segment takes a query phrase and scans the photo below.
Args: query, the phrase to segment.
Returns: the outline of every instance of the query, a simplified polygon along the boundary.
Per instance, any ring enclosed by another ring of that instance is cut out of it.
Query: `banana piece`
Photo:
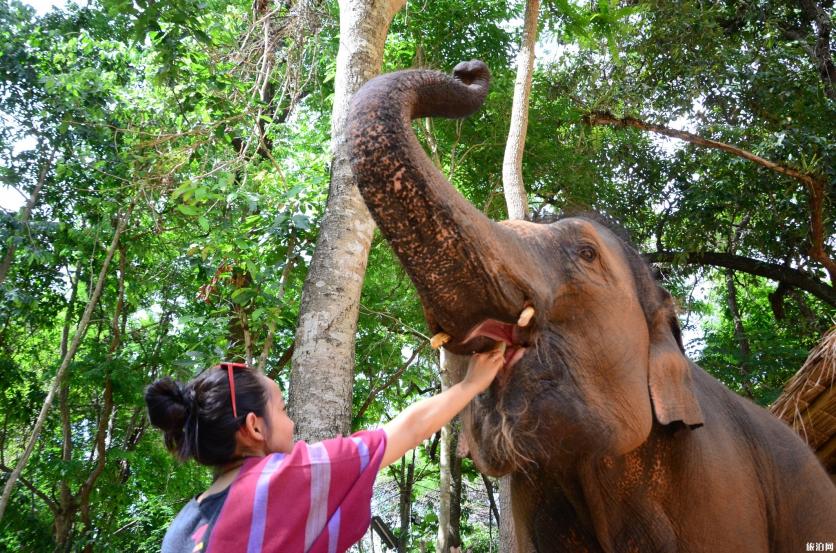
[[[430,340],[430,344],[433,349],[437,349],[446,343],[452,338],[448,333],[440,332],[432,336]]]

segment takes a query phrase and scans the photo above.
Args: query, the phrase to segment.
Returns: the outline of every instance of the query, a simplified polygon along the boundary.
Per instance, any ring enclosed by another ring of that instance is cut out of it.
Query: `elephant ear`
[[[661,307],[655,312],[650,330],[649,388],[655,415],[658,421],[665,425],[680,421],[693,429],[705,424],[703,414],[694,392],[694,383],[690,363],[685,356],[681,340],[681,333],[675,313],[672,297],[666,291],[659,289],[664,296]]]

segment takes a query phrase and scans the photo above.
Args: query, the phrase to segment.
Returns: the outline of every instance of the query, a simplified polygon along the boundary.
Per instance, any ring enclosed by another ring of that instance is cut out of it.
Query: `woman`
[[[207,370],[184,386],[166,377],[149,386],[145,395],[151,423],[164,431],[166,446],[181,460],[193,459],[215,469],[216,479],[206,491],[192,499],[180,512],[164,536],[162,553],[309,552],[343,552],[359,540],[369,526],[372,488],[377,472],[438,431],[490,384],[503,364],[502,349],[472,356],[465,380],[435,396],[416,402],[379,430],[358,432],[349,437],[339,437],[316,444],[293,443],[293,422],[289,419],[279,385],[262,374],[241,364],[225,363]]]

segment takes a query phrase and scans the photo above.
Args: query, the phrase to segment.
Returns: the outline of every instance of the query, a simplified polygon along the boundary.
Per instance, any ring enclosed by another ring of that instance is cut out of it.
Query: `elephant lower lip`
[[[505,354],[505,368],[509,368],[518,362],[522,358],[526,351],[526,348],[518,347],[511,346],[506,349]]]
[[[508,346],[505,350],[505,369],[509,369],[515,365],[521,359],[524,354],[525,356],[526,349],[521,347],[513,346]]]

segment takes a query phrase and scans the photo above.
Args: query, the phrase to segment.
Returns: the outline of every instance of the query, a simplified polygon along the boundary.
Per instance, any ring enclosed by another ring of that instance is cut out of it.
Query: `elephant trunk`
[[[405,267],[422,300],[431,330],[450,334],[454,339],[446,346],[453,351],[465,352],[461,342],[475,325],[489,319],[515,321],[527,298],[519,273],[525,269],[515,235],[489,219],[460,195],[432,163],[417,140],[411,128],[411,119],[430,116],[454,118],[464,117],[479,109],[487,94],[491,72],[481,61],[461,62],[450,76],[435,71],[411,70],[382,75],[368,82],[354,97],[349,111],[347,133],[352,167],[360,191],[379,228]],[[467,350],[484,349],[488,344],[483,342],[477,347],[469,343]]]

